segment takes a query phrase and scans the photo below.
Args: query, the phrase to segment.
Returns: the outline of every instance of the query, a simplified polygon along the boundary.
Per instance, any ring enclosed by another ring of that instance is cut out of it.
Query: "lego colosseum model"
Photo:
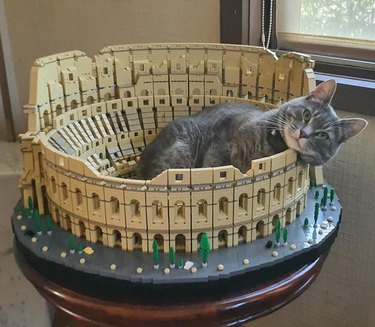
[[[278,58],[270,51],[258,47],[210,44],[149,44],[112,46],[104,48],[93,60],[80,51],[67,52],[37,59],[32,66],[29,104],[23,108],[28,115],[28,131],[20,136],[24,162],[24,169],[21,183],[24,207],[31,200],[41,213],[50,214],[54,222],[66,230],[93,243],[99,242],[109,247],[120,247],[124,250],[150,252],[155,238],[161,251],[168,252],[170,248],[187,253],[197,251],[202,234],[206,233],[213,249],[236,246],[240,243],[248,243],[271,234],[278,219],[282,227],[292,222],[304,209],[309,184],[308,167],[297,164],[295,152],[291,150],[269,157],[253,161],[245,175],[232,166],[195,169],[169,169],[150,181],[136,180],[135,169],[141,150],[150,143],[161,129],[174,119],[200,111],[204,107],[223,102],[253,103],[262,108],[273,108],[284,101],[306,94],[316,86],[310,56],[289,53]]]

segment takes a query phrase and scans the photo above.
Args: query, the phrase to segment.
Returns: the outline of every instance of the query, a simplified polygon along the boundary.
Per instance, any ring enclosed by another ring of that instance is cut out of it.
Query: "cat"
[[[363,130],[367,126],[367,121],[359,118],[347,119],[339,119],[331,106],[331,102],[336,89],[336,81],[328,80],[319,85],[307,96],[296,98],[283,104],[277,109],[263,111],[254,106],[232,103],[223,103],[212,107],[204,108],[201,112],[189,117],[178,119],[167,125],[149,145],[143,151],[137,166],[137,177],[148,180],[153,178],[165,170],[171,168],[190,168],[213,167],[228,165],[232,165],[244,173],[249,170],[251,160],[269,156],[279,153],[289,148],[296,150],[298,160],[303,163],[313,165],[322,165],[332,158],[343,143]]]

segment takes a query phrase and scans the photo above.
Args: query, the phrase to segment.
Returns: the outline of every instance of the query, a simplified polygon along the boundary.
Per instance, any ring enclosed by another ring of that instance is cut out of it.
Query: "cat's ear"
[[[341,135],[340,139],[341,143],[345,142],[349,139],[357,135],[358,134],[366,127],[368,123],[366,120],[359,118],[352,118],[348,119],[340,119],[338,125],[340,129],[340,133]]]
[[[305,97],[308,100],[315,101],[320,103],[326,105],[330,103],[336,90],[336,81],[332,79],[330,80],[325,81],[317,86],[314,91],[313,91]]]

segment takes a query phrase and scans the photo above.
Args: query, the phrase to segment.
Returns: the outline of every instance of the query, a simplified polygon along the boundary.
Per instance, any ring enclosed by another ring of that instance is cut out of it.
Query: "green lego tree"
[[[75,239],[73,235],[69,235],[68,240],[69,247],[71,255],[72,254],[76,253],[75,252],[76,245],[75,244]]]
[[[285,245],[287,242],[288,235],[288,231],[285,227],[283,230],[283,241]]]
[[[34,209],[33,211],[34,223],[36,232],[40,235],[42,232],[41,216],[40,215],[38,209]]]
[[[206,233],[203,233],[201,239],[199,248],[201,260],[202,260],[202,266],[206,267],[207,266],[208,258],[210,250],[210,246],[208,238]]]
[[[154,239],[153,242],[153,257],[154,265],[154,269],[158,269],[159,267],[159,249],[158,244],[156,239]]]
[[[314,226],[318,225],[317,224],[317,220],[319,215],[319,204],[318,201],[315,205],[314,216]]]
[[[315,191],[314,199],[317,200],[318,200],[319,196],[320,195],[318,190]]]
[[[332,203],[334,199],[335,195],[335,191],[333,187],[330,191],[330,197],[329,195],[330,199],[330,203]]]
[[[275,235],[276,239],[276,243],[279,243],[281,235],[281,224],[280,219],[277,219],[275,223],[276,229],[276,233]]]
[[[308,227],[309,223],[309,221],[307,217],[306,217],[304,221],[304,227]]]
[[[173,247],[170,247],[169,254],[169,259],[170,267],[171,269],[175,268],[175,252]]]
[[[180,257],[178,263],[178,268],[181,269],[182,269],[184,265],[184,261],[183,261],[182,257]]]
[[[83,249],[84,249],[82,244],[80,242],[77,246],[77,251],[80,255],[81,254],[83,253]]]
[[[52,221],[50,216],[46,216],[45,220],[45,224],[48,236],[49,235],[52,233]]]

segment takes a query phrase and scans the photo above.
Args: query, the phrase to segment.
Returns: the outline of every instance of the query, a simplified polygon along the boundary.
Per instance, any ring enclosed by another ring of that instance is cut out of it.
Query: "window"
[[[198,208],[198,222],[203,220],[207,222],[207,201],[206,201],[202,199],[200,200],[199,200],[197,204]]]
[[[153,200],[152,206],[153,222],[160,220],[164,219],[163,218],[162,203],[159,201],[155,200],[154,202]]]
[[[246,214],[248,210],[248,197],[246,193],[242,194],[241,194],[239,198],[239,205],[240,213]]]
[[[132,219],[139,218],[140,214],[140,205],[139,201],[135,200],[131,200],[130,204],[131,218]]]
[[[120,203],[119,205],[119,200],[115,197],[111,197],[111,204],[112,214],[116,214],[119,213]]]
[[[260,210],[264,210],[265,208],[266,196],[266,192],[264,188],[263,188],[259,190],[257,194],[257,209]]]
[[[62,194],[63,200],[67,200],[68,198],[68,194],[67,185],[64,183],[63,182],[61,186],[62,192]]]
[[[223,197],[219,199],[219,214],[225,217],[229,216],[228,215],[228,199],[225,197]]]
[[[181,221],[185,222],[185,203],[182,201],[176,201],[174,205],[175,211],[175,223],[181,222]]]
[[[347,57],[365,60],[371,60],[374,56],[374,44],[375,38],[373,22],[374,12],[374,4],[373,0],[305,0],[285,1],[286,0],[277,2],[276,14],[276,26],[278,42],[278,47],[282,49],[293,49],[311,53],[328,54],[339,57]],[[294,20],[289,18],[294,16]]]
[[[81,205],[83,200],[82,197],[82,191],[81,193],[80,189],[76,188],[75,192],[76,194],[76,198],[77,206]]]
[[[281,184],[279,183],[275,185],[273,192],[273,200],[275,203],[279,203],[281,199]]]
[[[94,193],[92,194],[93,208],[95,210],[100,210],[100,200],[98,194]]]

